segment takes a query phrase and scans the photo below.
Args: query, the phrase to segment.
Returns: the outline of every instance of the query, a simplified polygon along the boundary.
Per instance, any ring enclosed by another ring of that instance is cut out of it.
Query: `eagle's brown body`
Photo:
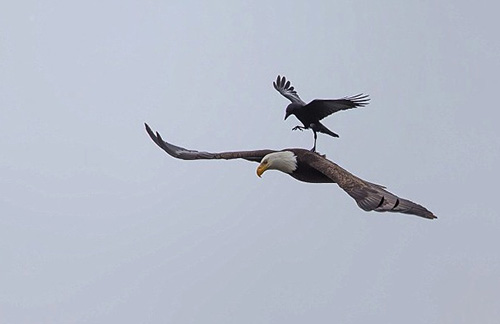
[[[211,159],[243,159],[254,162],[261,162],[259,167],[263,172],[268,169],[276,169],[286,173],[300,181],[311,183],[336,183],[355,200],[359,207],[366,211],[391,212],[396,212],[415,215],[430,219],[437,218],[434,214],[422,206],[406,199],[400,198],[386,190],[383,186],[366,181],[352,174],[318,153],[298,148],[292,148],[281,150],[273,150],[267,149],[261,150],[212,153],[185,149],[164,141],[158,132],[154,133],[146,123],[146,130],[153,141],[168,154],[176,158],[186,160]],[[293,158],[294,169],[287,169],[272,166],[272,161],[278,161],[284,158]],[[264,160],[270,164],[263,167]],[[291,152],[286,154],[280,153]]]

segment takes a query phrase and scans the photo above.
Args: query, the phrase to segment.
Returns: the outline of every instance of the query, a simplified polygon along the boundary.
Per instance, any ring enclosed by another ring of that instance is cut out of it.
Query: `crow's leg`
[[[293,131],[298,130],[302,131],[306,128],[301,126],[300,126],[296,126],[292,128]]]
[[[313,130],[314,136],[314,145],[312,149],[310,150],[313,152],[317,151],[316,150],[316,144],[317,138],[317,134],[315,130]]]

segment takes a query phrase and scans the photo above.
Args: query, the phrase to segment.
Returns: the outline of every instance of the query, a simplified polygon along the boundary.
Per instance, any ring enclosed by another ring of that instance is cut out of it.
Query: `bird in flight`
[[[357,205],[365,211],[392,212],[410,214],[429,219],[437,218],[434,214],[422,206],[409,200],[397,196],[386,190],[383,186],[366,181],[354,175],[323,156],[305,149],[295,148],[289,148],[281,150],[272,150],[268,149],[248,151],[239,151],[214,153],[191,150],[176,146],[163,140],[158,132],[154,133],[149,126],[145,124],[146,130],[153,141],[168,154],[175,158],[184,160],[217,159],[229,160],[234,159],[242,159],[260,163],[256,171],[259,178],[267,170],[277,170],[287,174],[299,181],[311,183],[335,183],[356,201]]]
[[[291,115],[295,115],[297,119],[302,122],[303,126],[296,126],[291,129],[295,130],[312,129],[314,136],[314,145],[311,151],[316,151],[317,132],[322,133],[335,137],[339,137],[339,135],[330,130],[319,121],[324,118],[338,111],[350,109],[359,107],[363,107],[369,103],[369,99],[368,95],[360,94],[339,99],[316,99],[307,104],[301,99],[290,82],[284,77],[278,75],[277,79],[273,83],[275,89],[292,103],[287,106],[285,116],[285,120]]]

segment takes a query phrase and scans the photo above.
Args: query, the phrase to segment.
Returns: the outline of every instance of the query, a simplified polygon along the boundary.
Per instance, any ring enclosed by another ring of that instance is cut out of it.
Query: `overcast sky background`
[[[157,1],[10,1],[0,4],[0,283],[0,323],[496,323],[500,317],[500,219],[498,214],[500,153],[498,91],[500,76],[498,6],[491,1],[274,1],[233,2]],[[314,98],[336,98],[362,92],[370,95],[373,101],[365,108],[339,113],[325,120],[325,124],[340,135],[340,140],[320,135],[317,149],[351,172],[367,180],[388,186],[390,191],[426,206],[440,218],[433,221],[400,214],[365,213],[336,185],[302,184],[279,172],[267,172],[261,180],[254,174],[257,164],[244,161],[181,161],[164,154],[147,136],[142,123],[146,122],[170,142],[187,148],[212,151],[313,146],[311,132],[292,132],[296,119],[283,120],[287,100],[271,87],[278,73],[288,77],[306,102]]]

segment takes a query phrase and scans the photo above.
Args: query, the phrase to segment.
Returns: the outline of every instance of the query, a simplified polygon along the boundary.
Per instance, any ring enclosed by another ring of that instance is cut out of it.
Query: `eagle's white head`
[[[273,169],[281,171],[290,174],[297,169],[297,161],[296,157],[294,153],[290,151],[281,151],[279,152],[274,152],[266,155],[262,159],[260,164],[257,169],[257,174],[260,178],[264,172],[269,169],[271,170]]]

